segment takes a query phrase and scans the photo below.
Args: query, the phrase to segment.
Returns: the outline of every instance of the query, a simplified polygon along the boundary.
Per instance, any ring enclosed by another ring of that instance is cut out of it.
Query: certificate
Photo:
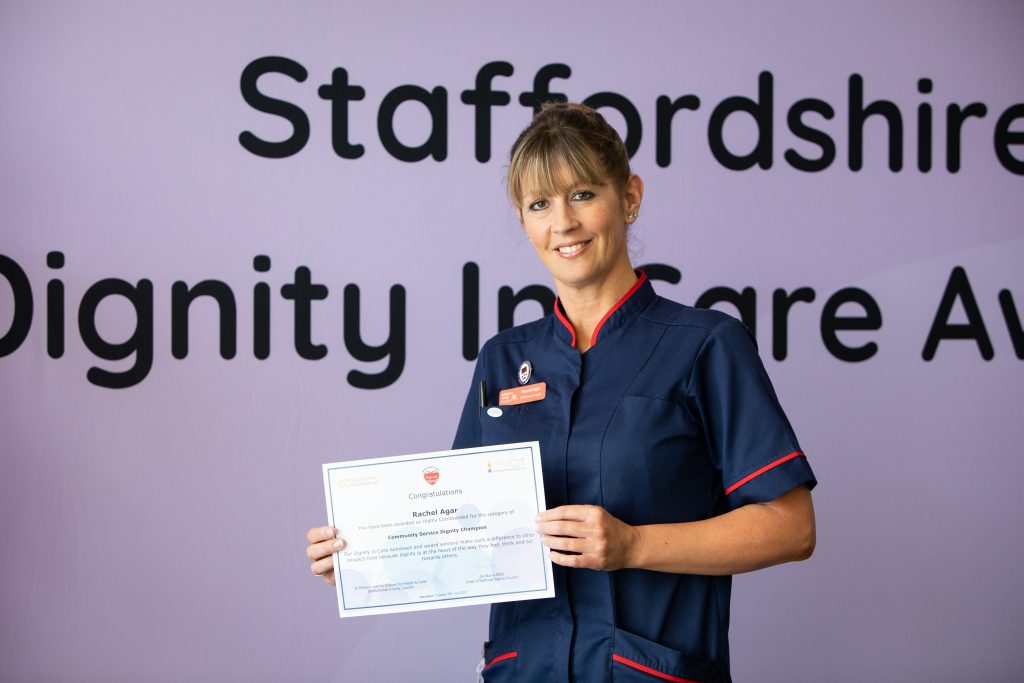
[[[324,464],[323,472],[329,522],[348,545],[333,557],[340,617],[388,613],[550,597],[554,596],[551,563],[535,527],[534,517],[546,508],[538,442],[532,442]]]

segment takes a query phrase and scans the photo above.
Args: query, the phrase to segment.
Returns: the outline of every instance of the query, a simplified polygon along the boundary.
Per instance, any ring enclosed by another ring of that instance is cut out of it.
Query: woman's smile
[[[527,193],[519,208],[523,228],[541,260],[554,277],[559,295],[564,300],[569,294],[569,289],[596,288],[614,301],[635,279],[627,251],[627,230],[626,215],[642,196],[642,184],[635,175],[621,191],[607,177],[601,182],[588,182],[572,178],[564,168],[557,188],[540,188],[526,178]]]
[[[582,254],[590,243],[590,239],[585,241],[579,241],[560,246],[555,249],[563,258],[575,258]]]

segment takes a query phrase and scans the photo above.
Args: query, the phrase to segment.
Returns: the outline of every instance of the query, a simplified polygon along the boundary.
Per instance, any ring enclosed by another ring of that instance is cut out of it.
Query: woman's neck
[[[637,276],[631,266],[627,269],[619,269],[614,276],[605,279],[598,283],[578,287],[557,283],[558,297],[567,318],[575,331],[576,345],[581,354],[590,348],[592,336],[598,324],[604,316],[626,293],[637,281]]]

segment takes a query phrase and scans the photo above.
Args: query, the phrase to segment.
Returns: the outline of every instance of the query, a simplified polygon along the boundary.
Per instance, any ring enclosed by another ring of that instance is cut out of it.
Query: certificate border
[[[334,525],[334,505],[333,488],[330,484],[330,476],[335,471],[355,469],[363,467],[377,467],[390,464],[402,464],[427,460],[435,461],[448,458],[507,452],[527,449],[530,453],[530,466],[534,484],[535,506],[539,514],[545,506],[541,499],[543,491],[543,476],[538,479],[536,465],[540,462],[538,441],[442,451],[427,453],[359,460],[327,464],[323,465],[324,480],[327,493],[329,521]],[[359,607],[348,607],[345,603],[345,592],[338,560],[341,551],[335,553],[334,569],[341,612],[341,616],[356,616],[359,610],[386,610],[408,606],[413,606],[410,611],[448,607],[440,603],[455,601],[473,601],[466,605],[479,604],[479,600],[494,596],[508,596],[528,594],[543,594],[538,597],[548,597],[550,570],[545,566],[543,587],[517,591],[505,591],[475,595],[370,605]],[[545,556],[545,550],[541,543],[540,552],[542,564],[551,562]],[[504,602],[514,600],[513,597],[491,602]]]

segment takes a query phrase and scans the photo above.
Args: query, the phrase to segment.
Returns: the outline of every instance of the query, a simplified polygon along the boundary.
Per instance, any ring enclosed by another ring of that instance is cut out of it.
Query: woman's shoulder
[[[720,355],[724,352],[725,356],[756,354],[756,341],[753,334],[742,321],[724,312],[712,309],[699,308],[658,297],[642,314],[648,324],[661,328],[664,338],[665,348],[672,348],[676,354],[691,352],[694,358],[706,356],[710,349],[715,348],[714,356]]]
[[[650,306],[645,309],[642,316],[651,322],[669,327],[699,329],[708,334],[717,329],[726,330],[737,327],[745,330],[743,323],[736,318],[724,312],[712,309],[698,308],[657,296]]]
[[[501,331],[487,340],[481,348],[481,353],[503,346],[527,343],[545,334],[550,333],[552,321],[555,319],[552,313],[537,320],[514,326]]]

